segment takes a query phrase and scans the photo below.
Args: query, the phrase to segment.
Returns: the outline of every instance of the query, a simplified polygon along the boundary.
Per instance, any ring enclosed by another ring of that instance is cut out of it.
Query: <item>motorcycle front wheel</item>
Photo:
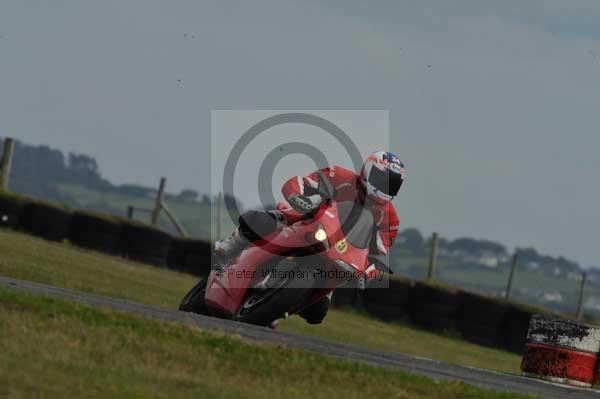
[[[235,318],[238,321],[251,324],[263,326],[269,326],[273,321],[281,318],[291,309],[295,308],[306,300],[311,296],[315,281],[313,273],[308,272],[301,278],[292,278],[275,292],[270,294],[267,299],[263,299],[259,296],[254,299],[251,292],[245,300]],[[255,300],[256,305],[252,306],[252,300]]]

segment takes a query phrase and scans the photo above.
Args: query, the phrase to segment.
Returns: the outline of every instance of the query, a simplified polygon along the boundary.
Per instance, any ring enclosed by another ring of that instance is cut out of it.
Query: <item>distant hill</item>
[[[64,154],[59,150],[43,145],[33,146],[16,141],[12,167],[12,178],[10,184],[10,189],[19,192],[37,197],[75,204],[74,199],[56,189],[56,186],[62,184],[79,185],[89,189],[104,191],[109,191],[126,195],[149,197],[156,193],[156,189],[134,184],[114,185],[102,177],[97,161],[88,155],[72,153]],[[169,198],[190,202],[199,201],[199,195],[195,190],[185,189],[178,195],[169,194]],[[201,200],[211,202],[210,198],[206,196]],[[3,142],[0,137],[0,148],[2,148]]]
[[[129,205],[144,209],[152,209],[158,189],[135,184],[116,185],[101,176],[99,164],[94,158],[83,154],[69,153],[65,155],[59,150],[43,145],[33,146],[16,140],[9,189],[32,197],[61,203],[74,207],[102,211],[124,216]],[[166,193],[165,198],[169,206],[193,236],[209,237],[211,223],[211,214],[215,199],[206,194],[202,195],[192,189],[184,189],[178,194]],[[224,202],[226,207],[242,206],[234,197],[227,195]],[[135,216],[142,220],[148,220],[149,214],[140,212]],[[172,226],[163,219],[162,224],[164,228],[173,231]],[[231,227],[231,223],[225,219],[224,229]],[[0,137],[0,150],[4,142]]]
[[[465,264],[477,264],[490,269],[509,267],[512,256],[502,244],[483,239],[461,238],[454,240],[448,240],[441,237],[438,242],[438,252],[440,256],[460,259]],[[538,271],[546,275],[561,277],[579,277],[584,270],[577,263],[562,257],[553,257],[539,253],[533,248],[517,248],[516,252],[521,266],[529,270]],[[414,256],[423,256],[429,252],[431,244],[428,238],[424,238],[418,229],[410,228],[404,230],[399,234],[398,239],[404,249]]]

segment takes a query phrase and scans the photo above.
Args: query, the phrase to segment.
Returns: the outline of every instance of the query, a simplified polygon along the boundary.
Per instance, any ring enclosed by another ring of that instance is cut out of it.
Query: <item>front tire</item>
[[[308,272],[306,277],[292,279],[279,289],[267,299],[244,313],[238,313],[235,319],[241,322],[263,326],[268,326],[275,320],[282,318],[285,313],[301,304],[310,297],[315,284],[315,279],[312,273]]]

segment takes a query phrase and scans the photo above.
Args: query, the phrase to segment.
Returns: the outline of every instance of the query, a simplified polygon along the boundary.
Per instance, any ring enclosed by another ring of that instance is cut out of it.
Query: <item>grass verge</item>
[[[381,350],[434,359],[450,363],[516,374],[520,373],[521,357],[511,353],[481,346],[464,341],[459,336],[446,335],[431,333],[407,324],[382,322],[355,310],[331,310],[323,324],[319,326],[310,325],[298,317],[291,317],[280,324],[283,331],[312,336],[321,339],[334,342],[358,345],[372,349]]]
[[[82,291],[128,299],[156,306],[174,309],[187,291],[195,284],[197,279],[188,275],[124,260],[71,246],[50,242],[26,235],[0,229],[0,275],[60,286]],[[512,373],[519,373],[520,357],[513,354],[468,343],[457,337],[433,334],[406,324],[381,322],[358,312],[331,310],[324,323],[317,326],[309,325],[298,317],[293,317],[281,323],[281,330],[315,337],[327,340],[364,346],[369,348],[397,352],[430,358],[451,363]]]
[[[171,398],[199,396],[206,398],[319,398],[342,397],[350,398],[385,397],[414,399],[427,398],[478,398],[523,398],[527,396],[481,390],[458,382],[436,382],[399,371],[351,363],[301,351],[263,345],[252,345],[231,337],[204,332],[193,327],[164,323],[107,310],[100,310],[63,300],[0,289],[0,351],[0,394],[12,397],[159,397]]]

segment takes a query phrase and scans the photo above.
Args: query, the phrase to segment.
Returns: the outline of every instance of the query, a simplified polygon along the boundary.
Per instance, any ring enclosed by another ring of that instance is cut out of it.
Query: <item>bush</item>
[[[68,238],[70,221],[72,214],[67,208],[40,201],[34,201],[24,205],[19,220],[20,226],[27,231],[37,236],[54,241],[61,241]]]
[[[29,198],[4,191],[0,191],[0,227],[5,227],[14,229],[18,228],[21,215],[23,208],[27,203],[31,201]]]
[[[457,326],[463,337],[468,340],[480,344],[490,346],[496,346],[500,338],[503,317],[508,310],[508,304],[501,300],[462,291],[459,294],[459,309],[458,313]]]
[[[168,255],[168,264],[169,268],[183,272],[199,276],[204,276],[208,275],[211,269],[211,243],[206,240],[179,238],[174,238],[170,245]]]
[[[508,305],[508,309],[503,318],[501,324],[500,345],[505,349],[518,354],[523,354],[525,349],[525,344],[531,318],[536,314],[550,314],[547,310],[531,306],[513,303]]]
[[[85,211],[75,211],[71,219],[69,230],[69,240],[76,245],[87,248],[110,254],[117,255],[121,253],[120,237],[122,226],[120,221],[108,215]]]
[[[417,282],[411,291],[410,298],[409,310],[411,318],[415,323],[431,329],[441,331],[449,329],[454,329],[458,307],[458,299],[457,290],[439,285]]]
[[[171,236],[164,232],[148,225],[132,221],[126,221],[122,226],[120,241],[121,250],[124,256],[130,259],[163,267],[167,267],[167,257],[171,240]]]
[[[370,282],[368,287],[364,292],[364,306],[367,312],[383,320],[403,320],[407,319],[409,312],[408,304],[410,293],[414,285],[414,281],[407,279],[383,274],[381,279],[376,279]]]

